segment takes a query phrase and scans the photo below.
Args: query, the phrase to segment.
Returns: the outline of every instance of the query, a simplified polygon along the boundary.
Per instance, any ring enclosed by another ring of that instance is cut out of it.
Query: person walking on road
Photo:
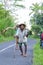
[[[26,29],[26,25],[23,23],[19,23],[19,29],[17,29],[16,35],[16,39],[18,39],[19,48],[21,53],[21,55],[25,56],[26,58],[27,54],[27,40],[28,34]],[[22,45],[23,43],[25,48],[24,49],[24,53],[23,51]]]

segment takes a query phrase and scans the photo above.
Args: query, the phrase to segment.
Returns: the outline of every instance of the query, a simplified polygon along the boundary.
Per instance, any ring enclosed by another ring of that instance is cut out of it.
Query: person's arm
[[[19,38],[19,29],[18,29],[15,35],[15,37]]]
[[[25,32],[26,36],[27,38],[29,34],[28,33],[28,29],[26,29],[26,34]]]

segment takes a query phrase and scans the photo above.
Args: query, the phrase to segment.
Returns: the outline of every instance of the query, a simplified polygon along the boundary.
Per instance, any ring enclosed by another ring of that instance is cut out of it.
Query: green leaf
[[[26,6],[22,5],[17,4],[16,6],[18,7],[25,8],[25,7]]]

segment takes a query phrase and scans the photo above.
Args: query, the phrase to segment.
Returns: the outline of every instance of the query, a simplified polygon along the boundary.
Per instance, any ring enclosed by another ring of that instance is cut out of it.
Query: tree
[[[5,27],[13,26],[13,22],[14,24],[12,16],[8,13],[10,12],[4,9],[2,4],[0,4],[0,33],[2,34],[3,33],[3,29],[7,28]]]
[[[25,7],[25,6],[21,4],[16,3],[19,1],[19,2],[24,0],[15,0],[14,5],[16,7],[26,8]]]
[[[8,0],[4,0],[4,4],[2,5],[0,5],[0,33],[3,34],[3,31],[5,28],[14,26],[14,23],[15,19],[14,21],[11,15],[10,16],[11,13],[15,12],[15,8],[19,8],[17,7],[21,8],[25,8],[24,5],[17,3],[23,0],[14,0],[14,2],[12,6],[14,7],[14,11],[13,12],[10,10],[6,10],[6,3],[8,7],[9,5],[7,3]],[[15,14],[16,13],[14,13],[14,14]]]
[[[30,8],[32,12],[31,11],[30,16],[31,14],[35,14],[36,12],[36,15],[39,11],[41,7],[40,7],[38,3],[34,3],[36,4],[32,4],[32,6],[30,6]]]
[[[31,29],[34,33],[36,35],[41,32],[41,30],[40,26],[36,25],[33,25]]]
[[[42,5],[38,4],[38,3],[34,4],[30,8],[32,11],[30,15],[31,15],[30,21],[33,27],[33,25],[37,25],[40,26],[41,28],[43,28],[43,4]],[[32,15],[31,14],[32,14]]]

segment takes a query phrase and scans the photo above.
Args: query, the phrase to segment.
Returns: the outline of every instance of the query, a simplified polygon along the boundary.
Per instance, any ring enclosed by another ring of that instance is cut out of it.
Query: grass
[[[2,42],[14,40],[13,36],[5,37],[1,35],[0,38],[0,42]]]
[[[40,48],[40,43],[38,39],[38,43],[35,45],[34,50],[34,56],[33,61],[33,65],[43,65],[43,49]]]

